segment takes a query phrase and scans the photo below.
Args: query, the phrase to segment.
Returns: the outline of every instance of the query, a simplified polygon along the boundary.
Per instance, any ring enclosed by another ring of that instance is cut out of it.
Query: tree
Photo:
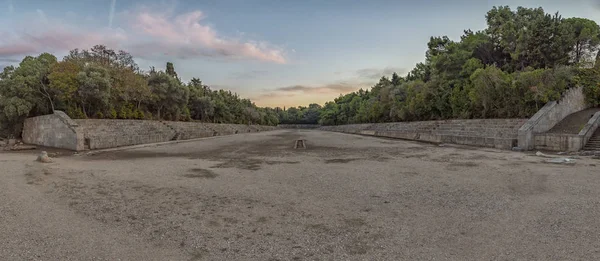
[[[484,69],[478,69],[472,74],[470,78],[472,86],[469,95],[470,98],[476,111],[475,116],[484,118],[489,117],[506,117],[503,109],[509,108],[507,106],[506,99],[511,95],[510,90],[511,79],[509,75],[494,66],[490,66]]]
[[[23,79],[24,83],[31,89],[39,93],[48,103],[43,102],[49,105],[52,113],[54,110],[54,96],[48,88],[49,82],[48,77],[51,67],[57,62],[56,57],[48,53],[43,53],[36,57],[25,57],[15,72],[15,76]]]
[[[120,105],[123,105],[131,103],[135,108],[139,110],[142,104],[150,101],[151,93],[147,81],[144,76],[136,73],[129,67],[120,67],[118,68],[113,68],[110,73],[112,78],[113,86],[111,93],[113,101],[112,102],[113,104],[124,103]]]
[[[569,32],[568,37],[571,41],[572,48],[571,51],[571,56],[574,63],[578,64],[592,59],[593,54],[598,50],[598,46],[600,43],[600,28],[595,21],[583,18],[569,18],[564,20],[564,23],[567,31]]]
[[[98,112],[106,111],[109,107],[111,94],[111,82],[108,70],[98,65],[89,65],[84,67],[77,77],[79,85],[77,95],[79,104],[80,104],[84,115],[87,117],[94,115]]]
[[[39,99],[34,91],[25,84],[23,78],[16,77],[15,72],[16,69],[12,66],[6,66],[0,76],[0,119],[2,130],[2,132],[10,136],[14,136],[19,134],[21,130],[23,121],[35,107],[36,103]]]
[[[187,86],[181,85],[179,81],[171,76],[161,71],[153,75],[152,74],[148,80],[148,85],[152,94],[153,107],[155,108],[156,116],[160,119],[167,115],[174,120],[178,120],[179,117],[182,111],[187,104],[189,94],[189,90]]]
[[[166,67],[166,74],[172,77],[177,78],[177,73],[175,71],[173,63],[169,62],[167,62]]]
[[[53,65],[50,69],[50,74],[48,75],[49,85],[50,89],[56,94],[56,98],[63,102],[68,102],[73,100],[77,92],[79,84],[78,79],[77,81],[78,74],[81,69],[78,64],[71,61],[62,61]]]
[[[215,104],[213,100],[206,95],[211,93],[209,88],[203,85],[201,80],[197,78],[193,78],[188,84],[189,92],[189,97],[188,106],[190,109],[191,115],[193,119],[199,120],[207,122],[211,121],[214,117],[215,109]]]

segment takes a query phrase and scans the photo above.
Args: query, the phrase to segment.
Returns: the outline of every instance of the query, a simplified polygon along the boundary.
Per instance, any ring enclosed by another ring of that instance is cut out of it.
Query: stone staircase
[[[585,151],[600,151],[600,128],[596,130],[593,135],[586,144],[583,149]]]

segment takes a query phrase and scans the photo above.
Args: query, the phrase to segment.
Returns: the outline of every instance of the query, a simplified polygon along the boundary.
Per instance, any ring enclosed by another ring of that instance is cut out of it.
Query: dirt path
[[[442,260],[593,260],[600,258],[600,199],[600,181],[597,177],[597,159],[578,159],[575,166],[542,164],[543,158],[507,151],[458,147],[445,147],[401,141],[317,131],[282,130],[272,132],[238,135],[188,143],[99,154],[92,156],[74,156],[58,158],[55,163],[44,165],[33,162],[34,154],[0,154],[0,164],[3,170],[0,186],[0,254],[3,260]],[[307,149],[293,149],[295,139],[306,139]]]

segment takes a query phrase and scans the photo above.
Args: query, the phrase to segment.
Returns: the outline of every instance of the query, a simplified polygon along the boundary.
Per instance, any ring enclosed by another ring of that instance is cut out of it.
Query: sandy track
[[[600,184],[595,159],[579,159],[575,166],[549,165],[542,158],[514,152],[460,147],[445,147],[401,141],[317,131],[283,130],[271,132],[239,135],[157,147],[102,153],[91,156],[73,156],[58,158],[55,163],[44,165],[34,162],[31,154],[0,154],[1,179],[0,186],[0,255],[4,260],[334,260],[591,260],[600,258],[600,222],[596,219],[600,211]],[[293,149],[294,139],[307,139],[307,149]]]

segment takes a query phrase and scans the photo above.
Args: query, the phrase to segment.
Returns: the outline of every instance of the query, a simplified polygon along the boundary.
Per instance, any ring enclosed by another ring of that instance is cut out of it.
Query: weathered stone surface
[[[82,127],[84,134],[84,138],[87,143],[89,149],[95,149],[110,148],[133,145],[171,141],[172,140],[183,140],[216,136],[238,134],[272,130],[277,127],[271,126],[250,125],[236,124],[222,124],[195,122],[157,121],[133,120],[86,119],[82,120],[74,120]]]
[[[61,148],[73,150],[83,150],[83,134],[80,130],[78,124],[71,119],[63,112],[57,111],[53,114],[25,119],[22,137],[24,143],[57,148]]]
[[[558,101],[553,101],[549,102],[543,107],[518,130],[518,146],[526,150],[533,150],[536,146],[535,134],[543,133],[549,130],[567,116],[571,114],[582,110],[588,107],[581,87],[576,87],[566,91],[562,98]]]
[[[408,122],[383,123],[371,124],[355,124],[332,126],[323,126],[318,129],[323,130],[366,135],[432,142],[435,143],[448,143],[507,149],[517,146],[517,138],[518,130],[528,119],[475,119],[473,120],[454,120],[432,121]]]
[[[22,136],[25,143],[81,151],[87,149],[96,149],[109,148],[133,145],[199,138],[205,137],[246,133],[273,130],[278,127],[269,126],[234,124],[221,124],[193,122],[150,121],[140,120],[83,119],[71,120],[64,112],[57,111],[53,114],[30,118],[26,119]]]
[[[48,155],[46,151],[43,151],[38,155],[37,160],[38,162],[47,163],[51,163],[53,162],[51,158]]]

